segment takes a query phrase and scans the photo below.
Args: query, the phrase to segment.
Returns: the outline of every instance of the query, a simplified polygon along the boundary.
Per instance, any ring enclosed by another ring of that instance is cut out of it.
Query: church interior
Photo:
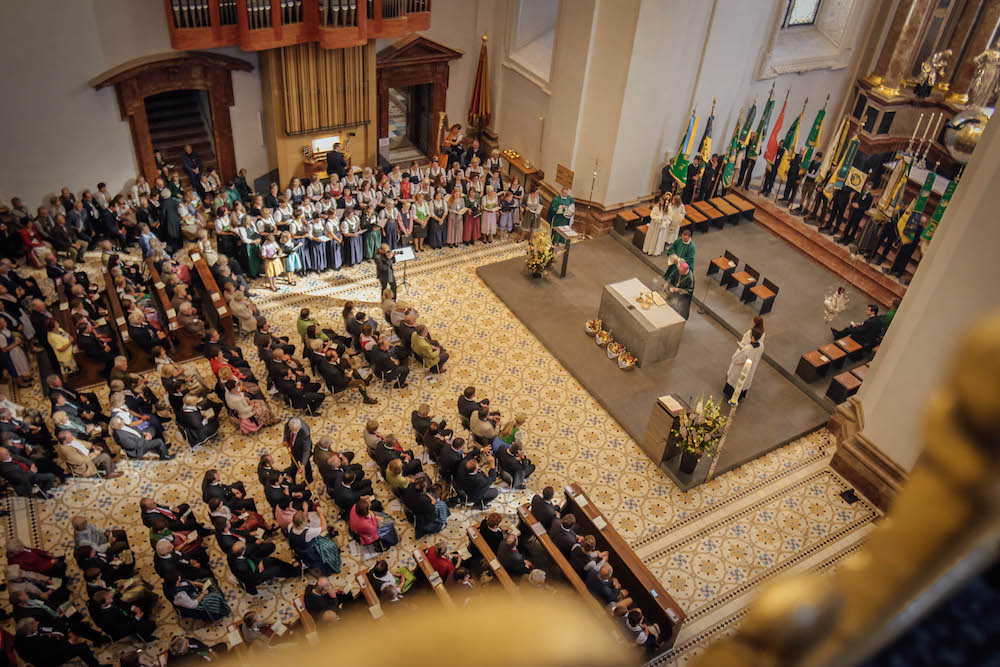
[[[5,158],[0,161],[0,527],[6,580],[0,592],[0,640],[6,665],[161,665],[188,660],[253,664],[287,659],[428,660],[671,666],[995,664],[1000,637],[1000,493],[1000,295],[995,268],[1000,245],[1000,128],[989,125],[1000,89],[1000,0],[55,0],[0,3]]]

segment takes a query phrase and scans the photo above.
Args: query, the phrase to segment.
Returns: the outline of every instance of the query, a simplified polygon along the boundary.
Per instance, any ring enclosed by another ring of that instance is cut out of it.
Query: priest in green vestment
[[[553,198],[549,208],[548,215],[550,224],[552,228],[570,225],[575,213],[575,206],[573,198],[569,194],[569,188],[563,187],[560,192],[559,196]]]
[[[681,236],[674,241],[667,249],[667,255],[672,265],[682,261],[687,262],[693,271],[696,250],[695,244],[691,239],[692,235],[690,229],[686,228],[681,231]]]
[[[687,262],[682,260],[670,265],[665,273],[666,287],[666,295],[669,305],[683,317],[688,318],[695,285],[693,273],[690,266]]]

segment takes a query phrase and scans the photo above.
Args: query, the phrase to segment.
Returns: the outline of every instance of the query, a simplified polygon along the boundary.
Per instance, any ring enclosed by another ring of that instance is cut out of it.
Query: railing
[[[431,0],[164,0],[172,46],[177,49],[192,49],[237,46],[248,51],[269,49],[309,42],[319,42],[323,48],[330,49],[361,45],[374,38],[393,38],[429,28]]]

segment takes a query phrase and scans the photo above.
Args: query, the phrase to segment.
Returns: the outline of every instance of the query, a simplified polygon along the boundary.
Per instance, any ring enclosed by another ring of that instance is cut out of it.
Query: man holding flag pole
[[[679,188],[683,188],[682,202],[689,205],[694,189],[694,183],[697,179],[697,175],[700,170],[700,156],[695,156],[695,164],[689,164],[688,156],[691,150],[698,123],[698,119],[694,110],[674,161],[671,173]]]
[[[699,185],[700,199],[707,199],[711,197],[711,190],[714,184],[716,174],[719,166],[711,161],[712,130],[714,119],[714,111],[716,103],[714,98],[709,118],[706,124],[704,133],[700,143],[698,152],[702,163],[702,172],[699,178]]]
[[[759,145],[761,138],[766,132],[774,102],[773,98],[774,84],[773,83],[756,132],[748,132],[753,122],[755,106],[752,106],[741,134],[741,142],[745,147],[744,158],[741,164],[739,177],[736,182],[737,186],[749,190],[750,182],[759,150]]]
[[[796,189],[800,174],[799,172],[802,161],[803,155],[798,149],[797,143],[801,123],[808,100],[807,97],[803,104],[803,109],[790,127],[783,142],[784,152],[778,167],[778,176],[785,184],[785,196],[779,201],[788,202]]]
[[[739,138],[741,125],[743,121],[743,110],[741,107],[738,117],[728,149],[719,180],[725,193],[731,186],[735,172],[736,161],[740,147]]]
[[[761,196],[768,197],[770,193],[777,175],[777,171],[783,152],[783,147],[779,155],[779,143],[778,136],[783,124],[784,115],[790,91],[788,90],[782,108],[775,125],[771,132],[768,142],[764,157],[768,165],[762,184],[760,191]]]
[[[802,158],[799,175],[805,177],[802,202],[799,208],[792,213],[805,214],[807,207],[806,201],[814,195],[814,186],[817,174],[821,163],[822,153],[815,150],[822,140],[822,131],[825,118],[825,112],[829,99],[829,93],[822,108],[818,111],[806,143],[805,152]],[[790,207],[794,204],[795,197],[797,193],[797,180],[796,187],[792,192],[790,197],[785,195]]]

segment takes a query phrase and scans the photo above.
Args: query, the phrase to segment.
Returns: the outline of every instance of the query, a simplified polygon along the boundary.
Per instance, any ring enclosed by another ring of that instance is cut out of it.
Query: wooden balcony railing
[[[400,37],[430,27],[431,0],[164,0],[172,46],[177,49],[195,49],[235,46],[247,51],[268,49],[313,41],[328,49],[363,45],[368,39]]]

